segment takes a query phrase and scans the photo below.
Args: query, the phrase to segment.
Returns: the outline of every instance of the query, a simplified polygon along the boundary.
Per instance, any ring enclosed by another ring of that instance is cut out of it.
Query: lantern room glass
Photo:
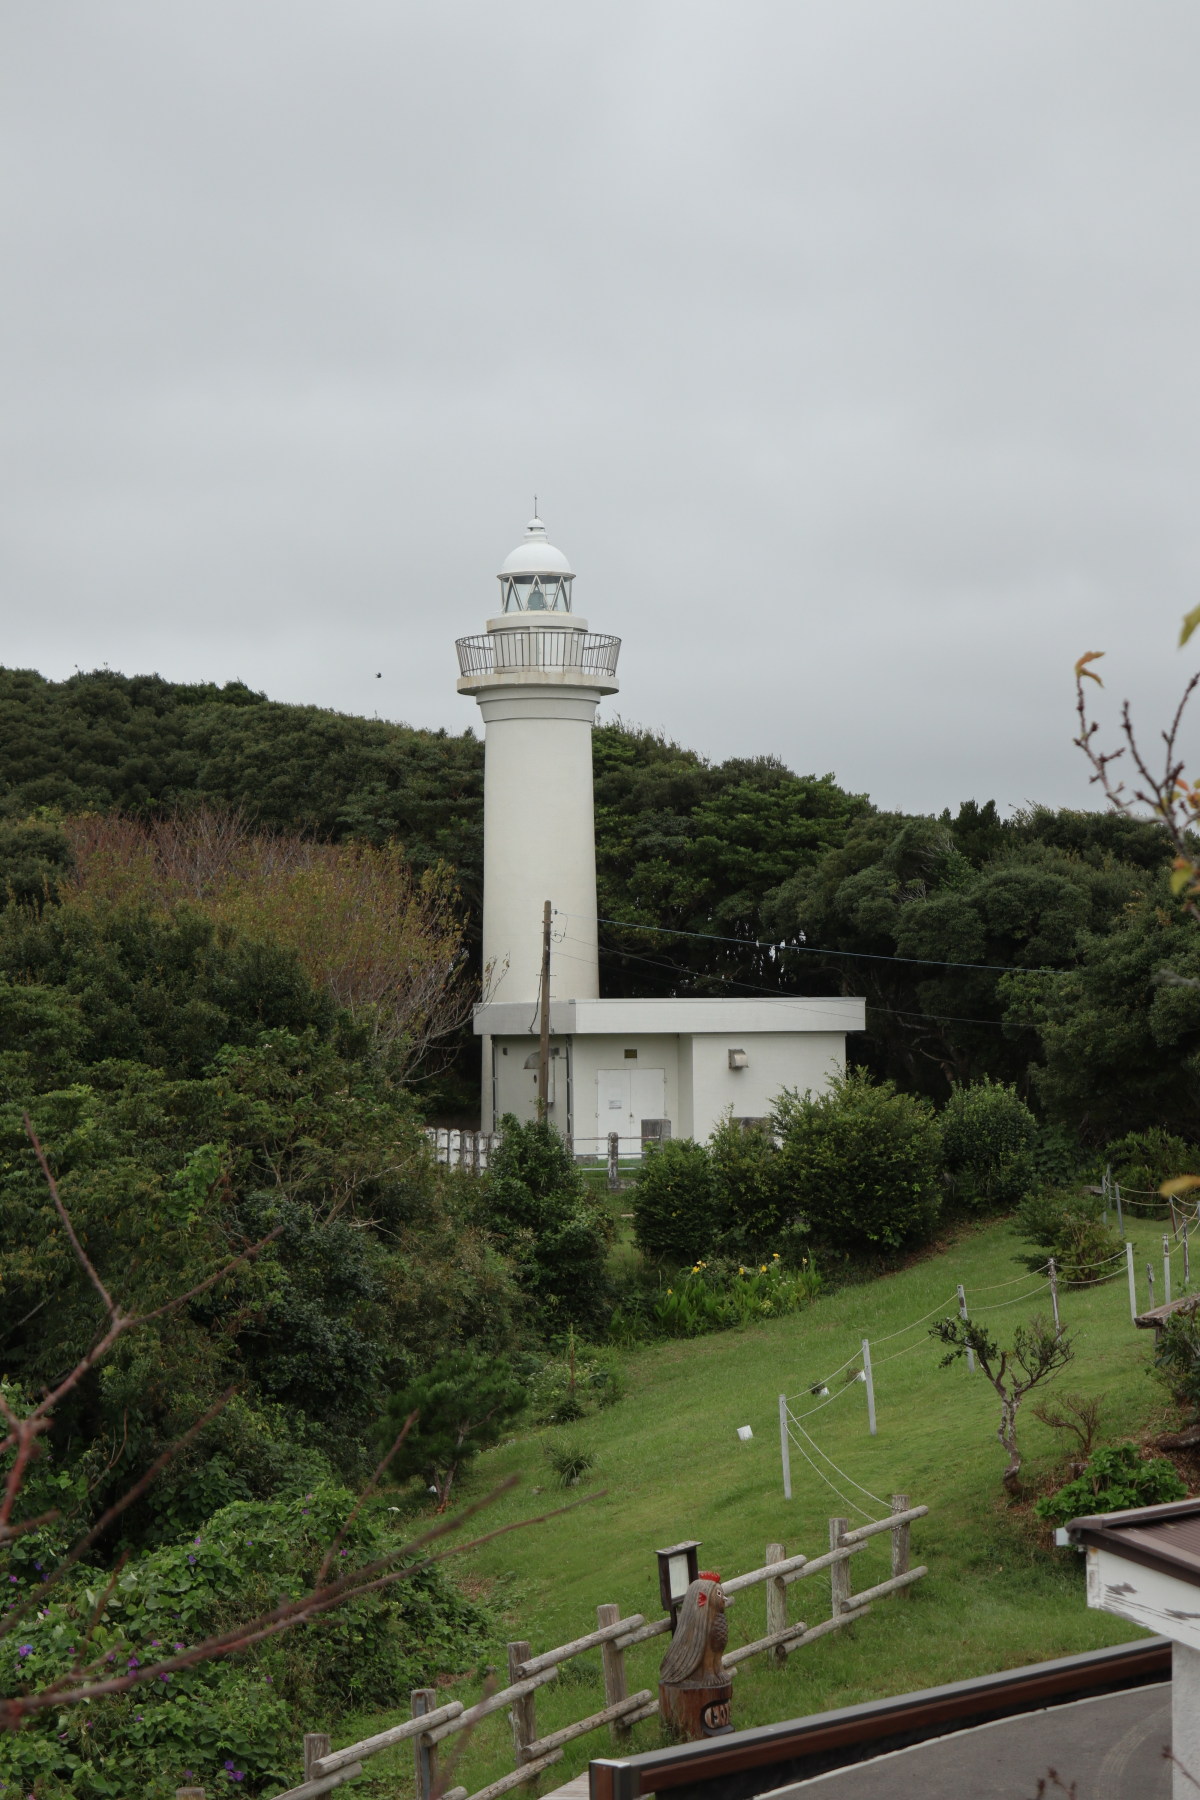
[[[553,575],[534,575],[507,577],[504,581],[504,613],[521,611],[528,612],[570,612],[572,578]]]

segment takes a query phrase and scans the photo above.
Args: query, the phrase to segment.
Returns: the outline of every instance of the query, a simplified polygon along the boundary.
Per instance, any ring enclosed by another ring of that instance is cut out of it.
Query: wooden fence
[[[597,1608],[597,1629],[537,1656],[527,1641],[508,1644],[508,1684],[468,1707],[456,1699],[437,1706],[436,1689],[417,1689],[411,1694],[411,1717],[370,1738],[334,1751],[327,1735],[311,1733],[304,1738],[304,1782],[276,1800],[313,1800],[360,1776],[368,1758],[408,1740],[413,1743],[418,1800],[430,1800],[439,1790],[439,1746],[498,1711],[509,1709],[515,1769],[470,1796],[470,1800],[491,1800],[532,1780],[561,1759],[566,1743],[606,1726],[618,1747],[626,1745],[632,1726],[658,1713],[657,1695],[648,1688],[629,1694],[625,1658],[630,1649],[671,1630],[669,1617],[648,1623],[640,1613],[622,1617],[619,1606],[610,1602]],[[853,1529],[843,1517],[829,1520],[829,1550],[814,1558],[786,1555],[783,1543],[767,1544],[764,1565],[722,1583],[727,1598],[759,1585],[766,1587],[766,1635],[725,1652],[724,1663],[730,1669],[760,1653],[778,1668],[795,1650],[867,1615],[876,1600],[909,1587],[928,1572],[926,1566],[910,1567],[910,1525],[929,1511],[925,1506],[909,1507],[907,1495],[892,1495],[890,1516]],[[556,1679],[561,1665],[573,1657],[600,1649],[606,1702],[604,1708],[556,1730],[539,1735],[536,1719],[536,1691]],[[830,1578],[831,1617],[814,1625],[788,1618],[788,1587],[827,1571]],[[855,1594],[850,1565],[873,1535],[891,1533],[891,1577]],[[466,1788],[445,1789],[441,1800],[469,1800]]]

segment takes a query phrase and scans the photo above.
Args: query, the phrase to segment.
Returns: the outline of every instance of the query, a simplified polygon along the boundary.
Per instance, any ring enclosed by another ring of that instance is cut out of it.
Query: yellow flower
[[[739,1275],[745,1275],[746,1271],[743,1266],[739,1266],[739,1270],[738,1271]]]
[[[760,1265],[760,1272],[767,1272],[767,1265]]]
[[[773,1260],[780,1261],[780,1253],[776,1252],[777,1253],[773,1253]]]
[[[669,1296],[673,1293],[673,1290],[670,1286],[666,1291]]]

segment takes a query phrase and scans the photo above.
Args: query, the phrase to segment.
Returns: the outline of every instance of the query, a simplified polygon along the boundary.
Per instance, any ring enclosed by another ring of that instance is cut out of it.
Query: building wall
[[[802,1092],[823,1092],[831,1077],[845,1071],[845,1034],[838,1032],[810,1032],[806,1033],[700,1034],[681,1040],[681,1061],[685,1054],[690,1064],[691,1132],[697,1139],[707,1137],[729,1106],[735,1117],[766,1117],[784,1087]],[[744,1049],[748,1059],[747,1067],[733,1071],[729,1066],[730,1049]]]
[[[637,1153],[642,1116],[658,1116],[656,1110],[641,1113],[638,1090],[654,1089],[653,1073],[661,1070],[663,1102],[673,1137],[707,1138],[728,1107],[736,1117],[766,1117],[783,1088],[820,1092],[845,1065],[845,1034],[840,1032],[579,1035],[552,1037],[553,1099],[548,1116],[561,1132],[572,1134],[578,1154],[605,1154],[610,1129],[622,1135],[622,1153]],[[490,1039],[495,1073],[496,1119],[508,1111],[523,1119],[536,1118],[536,1068],[525,1069],[526,1060],[537,1055],[538,1039],[536,1033]],[[625,1075],[630,1077],[632,1113],[609,1107]],[[729,1068],[729,1050],[744,1049],[749,1065],[737,1071]],[[489,1063],[485,1060],[483,1126],[488,1130]]]

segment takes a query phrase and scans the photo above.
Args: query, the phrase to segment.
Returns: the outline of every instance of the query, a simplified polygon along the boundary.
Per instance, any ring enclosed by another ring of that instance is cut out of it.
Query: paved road
[[[986,1725],[774,1791],[773,1800],[918,1800],[1034,1800],[1038,1780],[1054,1767],[1067,1787],[1077,1782],[1078,1800],[1170,1800],[1170,1766],[1160,1754],[1170,1738],[1170,1682],[1045,1710]],[[1046,1800],[1061,1800],[1056,1790],[1050,1789]]]

